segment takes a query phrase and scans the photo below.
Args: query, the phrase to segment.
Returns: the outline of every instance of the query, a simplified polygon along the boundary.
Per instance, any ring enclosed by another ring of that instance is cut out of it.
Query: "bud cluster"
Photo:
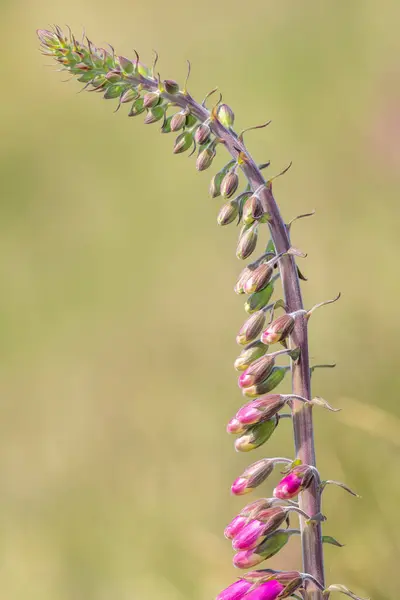
[[[243,395],[251,400],[240,408],[228,423],[227,431],[236,435],[235,450],[245,452],[258,448],[269,439],[279,423],[281,409],[295,401],[332,408],[322,399],[272,393],[291,367],[275,365],[275,359],[280,355],[289,355],[293,365],[302,358],[303,349],[308,354],[307,347],[294,348],[293,337],[299,319],[303,319],[304,326],[315,309],[338,299],[318,304],[308,311],[302,308],[301,300],[295,303],[297,310],[288,309],[282,300],[269,305],[279,274],[273,274],[283,258],[287,259],[285,281],[291,283],[291,290],[300,298],[299,278],[304,279],[292,258],[302,254],[289,246],[289,226],[283,223],[272,195],[272,179],[265,183],[261,171],[269,162],[257,167],[244,146],[243,137],[245,130],[238,136],[233,130],[235,117],[232,109],[220,99],[212,111],[205,109],[205,101],[200,105],[187,93],[187,79],[183,89],[176,81],[155,76],[155,61],[151,69],[143,65],[138,56],[132,61],[109,50],[97,47],[88,39],[79,41],[71,34],[67,37],[58,26],[51,31],[37,30],[43,54],[52,57],[89,90],[102,94],[104,99],[117,99],[119,106],[129,104],[129,117],[143,115],[145,124],[160,123],[162,133],[176,134],[172,153],[197,152],[196,169],[203,172],[212,165],[219,145],[225,145],[233,158],[211,179],[209,191],[211,198],[223,197],[224,203],[218,212],[217,223],[222,226],[235,222],[241,225],[236,255],[241,260],[247,259],[256,249],[262,224],[268,223],[274,239],[285,240],[279,245],[289,249],[278,254],[271,239],[262,256],[242,270],[235,286],[236,294],[246,294],[245,310],[248,316],[236,336],[237,343],[244,347],[233,365],[240,374],[238,383]],[[277,463],[287,463],[289,467],[273,491],[273,498],[259,499],[246,506],[225,529],[225,536],[231,540],[235,555],[232,563],[240,569],[251,568],[278,553],[299,530],[289,528],[289,512],[297,512],[304,520],[307,527],[315,528],[321,519],[307,515],[293,499],[308,488],[314,496],[314,506],[318,506],[321,492],[327,484],[333,483],[354,494],[346,485],[330,480],[321,483],[315,467],[303,464],[299,460],[262,458],[251,465],[232,483],[231,492],[236,495],[244,495],[263,484],[272,472]],[[216,600],[275,600],[292,596],[297,590],[305,598],[310,584],[317,590],[317,598],[328,597],[331,591],[339,591],[353,598],[358,598],[344,586],[334,584],[327,588],[311,574],[294,571],[281,572],[266,569],[248,573],[219,594]],[[321,533],[309,528],[306,553],[313,549],[317,560],[307,562],[322,565]],[[297,413],[293,410],[294,428],[312,451],[312,421],[309,415],[307,434],[295,420]],[[244,171],[249,181],[244,191],[240,191],[240,168]],[[268,354],[269,346],[280,342],[285,350]],[[276,308],[284,308],[284,314],[274,318]],[[323,578],[323,568],[316,568],[317,573]],[[267,123],[249,129],[265,128]]]

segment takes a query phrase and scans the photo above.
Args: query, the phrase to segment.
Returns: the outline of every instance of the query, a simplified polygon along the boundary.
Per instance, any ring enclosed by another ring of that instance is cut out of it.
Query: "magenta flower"
[[[239,579],[239,580],[235,582],[220,592],[216,599],[217,600],[241,600],[252,585],[253,584],[243,579]]]
[[[279,596],[279,595],[284,589],[286,587],[279,582],[275,580],[270,580],[257,587],[251,591],[246,595],[246,600],[276,600]]]
[[[278,484],[273,493],[273,497],[281,499],[291,499],[304,489],[310,484],[313,477],[313,470],[307,465],[301,465],[291,470]]]
[[[265,537],[264,532],[266,528],[266,524],[258,520],[251,520],[248,524],[243,527],[234,538],[232,544],[234,550],[250,550],[256,547]]]
[[[224,534],[227,539],[233,539],[242,529],[248,522],[248,521],[246,516],[237,515],[231,522],[224,530]]]

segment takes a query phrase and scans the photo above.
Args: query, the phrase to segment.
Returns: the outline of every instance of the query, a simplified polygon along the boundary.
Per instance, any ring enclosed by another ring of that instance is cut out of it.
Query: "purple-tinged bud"
[[[144,124],[152,124],[164,118],[165,114],[165,108],[162,106],[154,106],[156,107],[150,109],[147,114],[144,120]]]
[[[222,591],[220,593],[215,600],[242,600],[248,590],[252,587],[252,583],[249,582],[243,579],[239,579],[239,580],[235,582]]]
[[[270,459],[261,459],[246,468],[242,475],[234,481],[231,487],[232,493],[236,495],[243,495],[250,492],[264,482],[272,472],[274,467],[274,461]]]
[[[240,329],[238,334],[236,338],[236,342],[241,345],[245,345],[251,342],[257,338],[261,332],[264,326],[266,318],[266,314],[262,309],[249,317]]]
[[[274,505],[279,500],[272,498],[260,498],[245,506],[240,512],[239,516],[246,517],[248,523],[248,517],[252,517],[256,518],[257,514],[262,511],[267,509]],[[241,528],[234,534],[233,538],[237,535],[242,528]]]
[[[217,114],[218,120],[219,120],[221,124],[228,128],[232,127],[234,123],[234,114],[231,108],[226,104],[222,104],[218,107]]]
[[[275,415],[281,410],[286,403],[286,398],[279,394],[270,394],[260,398],[249,402],[239,409],[235,416],[235,420],[244,427],[255,424],[263,420],[272,418]]]
[[[214,198],[221,195],[221,185],[224,178],[228,171],[236,161],[231,161],[221,169],[213,178],[210,183],[209,193],[212,198]]]
[[[256,385],[264,381],[268,377],[272,370],[275,364],[275,357],[272,355],[266,355],[253,362],[250,366],[245,372],[240,375],[238,382],[239,387],[244,388]]]
[[[265,287],[260,291],[252,293],[247,300],[244,307],[247,313],[251,314],[267,306],[270,300],[274,290],[273,282],[271,282]]]
[[[196,164],[196,168],[199,172],[205,170],[210,167],[214,158],[216,154],[215,148],[211,145],[200,152],[197,159]]]
[[[238,187],[239,183],[239,178],[235,171],[231,169],[224,177],[221,183],[221,193],[224,198],[230,198],[236,191]]]
[[[258,236],[258,224],[256,223],[249,227],[244,226],[241,231],[239,240],[236,251],[236,255],[238,259],[244,260],[250,256],[256,248]]]
[[[38,29],[36,32],[42,44],[47,47],[53,49],[60,45],[60,40],[57,35],[53,32],[46,30]]]
[[[258,384],[247,387],[242,389],[242,394],[247,397],[252,398],[256,398],[264,394],[267,394],[277,387],[284,377],[286,373],[291,367],[274,367],[270,375],[265,380]]]
[[[257,546],[265,539],[266,535],[264,531],[266,527],[265,523],[264,523],[256,519],[250,521],[234,538],[232,542],[232,546],[235,551],[244,550],[252,550]]]
[[[138,93],[135,89],[131,88],[128,88],[122,95],[120,99],[121,104],[127,103],[131,102],[137,98],[138,98]]]
[[[151,108],[156,106],[160,101],[160,94],[157,92],[147,92],[143,97],[143,103],[145,108]]]
[[[165,90],[168,94],[175,95],[179,93],[180,87],[179,89],[179,84],[175,81],[167,79],[163,81],[163,85]]]
[[[260,200],[257,195],[252,195],[246,200],[243,211],[243,222],[246,224],[251,224],[254,220],[258,220],[262,218],[264,214],[264,210],[262,204]]]
[[[232,434],[239,434],[244,433],[244,432],[247,428],[235,418],[232,418],[228,423],[226,429],[227,433]]]
[[[281,594],[284,589],[284,585],[283,585],[278,581],[274,579],[265,582],[256,587],[246,595],[246,600],[277,600],[278,598],[282,598]]]
[[[111,83],[116,83],[121,81],[122,77],[121,78],[121,73],[120,71],[112,70],[113,71],[109,71],[105,76],[106,80]]]
[[[247,280],[244,289],[245,293],[250,294],[255,292],[259,292],[264,289],[268,285],[270,281],[274,271],[273,266],[269,263],[261,263],[257,268],[252,271],[251,276]]]
[[[268,346],[259,341],[255,341],[245,348],[243,350],[239,356],[236,360],[234,364],[235,369],[239,371],[243,371],[247,369],[252,363],[261,357],[265,355],[268,350]]]
[[[233,539],[245,526],[248,522],[247,516],[238,515],[231,521],[224,531],[224,536],[228,539]]]
[[[224,226],[233,222],[237,217],[239,212],[239,208],[238,203],[236,199],[232,199],[222,206],[217,217],[217,222],[220,226]]]
[[[255,425],[248,429],[244,434],[237,438],[234,445],[237,452],[248,452],[260,446],[270,438],[276,427],[279,419],[276,415],[274,418]]]
[[[118,62],[122,70],[127,74],[132,74],[134,70],[134,66],[132,62],[130,60],[123,56],[119,56],[118,58]]]
[[[295,317],[291,313],[287,313],[282,315],[273,321],[263,333],[261,339],[263,343],[270,344],[276,343],[287,338],[293,330],[295,322]]]
[[[236,294],[244,294],[244,285],[247,280],[247,279],[251,274],[253,270],[250,267],[246,266],[240,273],[238,278],[234,287],[234,290]]]
[[[189,132],[182,132],[177,138],[175,142],[174,148],[173,150],[174,154],[178,154],[183,152],[189,149],[192,144],[193,140],[192,134]]]
[[[171,131],[178,131],[183,128],[185,124],[187,115],[185,111],[179,111],[172,116],[171,121]]]
[[[205,123],[201,123],[197,129],[196,130],[195,135],[194,137],[196,142],[200,145],[201,145],[207,142],[210,136],[211,132],[211,130],[209,126]]]
[[[133,102],[132,106],[128,115],[129,117],[136,116],[144,112],[145,109],[143,103],[143,98],[138,98],[137,100]]]
[[[283,548],[292,534],[299,532],[291,530],[277,530],[265,538],[263,542],[255,548],[251,550],[240,551],[234,556],[233,561],[234,566],[243,569],[255,566],[265,560],[273,556]]]
[[[278,484],[273,493],[273,497],[281,499],[290,499],[298,495],[298,493],[307,488],[310,484],[315,474],[313,469],[307,465],[301,465],[293,468]]]

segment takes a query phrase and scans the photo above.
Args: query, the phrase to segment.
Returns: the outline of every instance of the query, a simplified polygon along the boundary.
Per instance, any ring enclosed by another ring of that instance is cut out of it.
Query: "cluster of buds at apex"
[[[243,226],[239,236],[239,240],[236,251],[236,255],[239,260],[244,260],[250,256],[256,248],[258,236],[258,223],[255,223],[250,226]]]
[[[316,468],[308,465],[299,465],[292,468],[278,484],[273,492],[273,496],[276,498],[285,500],[290,499],[296,496],[310,485],[312,481],[317,475]]]
[[[221,194],[224,198],[230,198],[236,191],[238,187],[239,183],[239,179],[234,166],[234,168],[227,172],[225,176],[223,177],[220,188]]]
[[[270,558],[279,552],[286,544],[291,536],[295,534],[300,534],[301,531],[289,529],[282,530],[278,529],[269,535],[257,546],[253,549],[240,551],[235,554],[233,561],[234,566],[241,569],[245,569],[253,567]]]
[[[275,360],[277,356],[284,354],[288,354],[293,358],[299,357],[299,349],[290,350],[286,349],[270,354],[265,355],[254,362],[239,376],[238,384],[240,388],[246,388],[260,384],[268,378],[272,371],[275,365]],[[258,313],[255,313],[256,316]]]
[[[290,459],[280,458],[275,458],[271,459],[265,458],[254,463],[245,469],[241,476],[236,479],[231,486],[231,490],[234,495],[243,495],[250,492],[264,482],[272,472],[276,464],[285,463],[290,463]]]
[[[247,452],[259,447],[267,441],[275,430],[279,421],[279,416],[275,415],[274,417],[250,427],[239,437],[235,441],[234,447],[237,452]]]
[[[217,117],[221,124],[228,128],[232,127],[234,123],[234,114],[231,108],[226,104],[220,104],[217,109]]]
[[[264,344],[260,341],[255,341],[250,344],[245,348],[242,351],[236,360],[235,359],[234,368],[238,371],[243,371],[247,369],[254,361],[261,357],[265,355],[268,350],[268,346]]]
[[[289,366],[281,367],[277,366],[272,369],[270,375],[266,379],[259,383],[246,387],[242,388],[242,393],[245,397],[252,398],[256,398],[262,395],[267,394],[276,388],[281,382],[283,380],[286,373],[290,368]]]

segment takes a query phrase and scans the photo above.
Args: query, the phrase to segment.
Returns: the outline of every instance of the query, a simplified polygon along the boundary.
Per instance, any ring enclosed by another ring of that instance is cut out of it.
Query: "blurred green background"
[[[341,302],[316,314],[310,325],[313,362],[338,361],[337,369],[315,373],[313,391],[344,410],[337,415],[315,410],[318,463],[323,477],[343,480],[361,493],[359,501],[332,487],[324,494],[325,531],[347,545],[343,548],[326,547],[327,581],[344,583],[360,593],[381,600],[396,600],[400,526],[396,513],[400,500],[400,429],[398,347],[400,324],[396,303],[398,296],[400,126],[399,5],[398,0],[274,1],[155,1],[2,0],[0,7],[2,98],[0,147],[2,191],[0,229],[0,387],[0,591],[7,600],[211,599],[238,575],[231,565],[231,546],[223,537],[223,528],[246,501],[230,497],[229,486],[245,465],[263,456],[292,454],[290,423],[283,421],[268,446],[245,456],[233,452],[233,440],[225,434],[225,424],[241,403],[232,364],[237,352],[234,336],[244,319],[243,302],[231,289],[242,266],[234,256],[237,228],[218,229],[215,219],[221,200],[207,197],[211,170],[199,175],[185,155],[172,156],[172,137],[159,135],[158,126],[146,127],[94,94],[77,94],[80,85],[44,66],[52,62],[39,54],[35,28],[69,24],[78,36],[84,27],[97,46],[110,41],[120,54],[132,56],[135,47],[144,62],[151,62],[153,47],[159,52],[161,76],[184,81],[187,57],[192,61],[191,93],[200,100],[216,84],[235,111],[237,129],[274,119],[269,129],[248,133],[247,144],[258,161],[272,160],[271,175],[293,160],[292,170],[275,184],[274,191],[286,218],[317,208],[316,216],[293,225],[293,242],[309,255],[302,265],[309,279],[303,286],[307,306],[342,292]],[[301,566],[298,541],[295,537],[271,564],[278,568]],[[278,477],[276,473],[263,489],[267,495]]]

